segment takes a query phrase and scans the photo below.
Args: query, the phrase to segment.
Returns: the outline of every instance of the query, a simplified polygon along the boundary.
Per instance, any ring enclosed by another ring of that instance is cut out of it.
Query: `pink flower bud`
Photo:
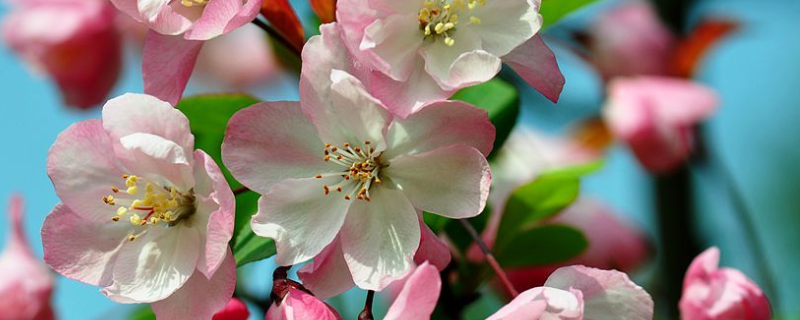
[[[65,104],[79,108],[90,108],[102,102],[116,82],[121,66],[121,40],[114,23],[116,12],[113,6],[103,1],[87,1],[66,0],[62,1],[31,1],[22,3],[7,17],[2,26],[2,37],[9,47],[31,66],[36,71],[47,76],[56,82],[60,88]]]
[[[212,320],[247,320],[250,314],[248,310],[246,305],[241,301],[233,297],[224,308],[218,312],[213,316]]]
[[[738,270],[727,268],[719,268],[720,250],[714,247],[707,250],[696,258],[690,266],[684,279],[683,294],[679,304],[682,320],[721,320],[726,319],[749,320],[767,320],[771,318],[771,311],[768,299],[758,286]]]
[[[266,320],[304,320],[308,319],[323,320],[342,320],[338,312],[323,301],[308,293],[291,286],[281,301],[277,301],[273,303],[266,315]]]

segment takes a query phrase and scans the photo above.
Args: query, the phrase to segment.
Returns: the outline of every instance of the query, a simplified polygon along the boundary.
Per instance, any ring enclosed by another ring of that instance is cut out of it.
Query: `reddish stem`
[[[512,299],[517,297],[519,293],[518,292],[510,281],[507,275],[495,258],[483,240],[467,219],[459,219],[460,222],[480,248],[484,255],[487,262],[501,281],[508,292],[511,295]]]

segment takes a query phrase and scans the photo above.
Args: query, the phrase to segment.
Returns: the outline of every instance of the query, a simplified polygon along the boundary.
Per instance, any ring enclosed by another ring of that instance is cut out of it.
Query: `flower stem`
[[[508,278],[505,272],[490,251],[488,247],[469,221],[465,219],[459,219],[460,222],[480,248],[484,255],[486,260],[501,281],[512,298],[518,297],[518,292]]]
[[[279,42],[299,58],[301,57],[302,48],[299,48],[294,45],[281,33],[270,26],[257,18],[251,22],[263,30],[271,37]]]
[[[374,299],[375,291],[369,290],[367,293],[367,295],[364,308],[362,312],[358,315],[358,320],[374,320],[374,317],[372,313],[372,308]]]

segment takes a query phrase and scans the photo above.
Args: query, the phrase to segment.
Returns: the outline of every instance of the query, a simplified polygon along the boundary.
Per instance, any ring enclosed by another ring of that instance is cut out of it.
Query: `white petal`
[[[381,20],[377,20],[365,29],[365,37],[359,49],[364,50],[369,50],[379,57],[384,66],[382,69],[388,71],[388,75],[395,80],[406,81],[413,71],[417,61],[420,57],[418,51],[424,40],[423,35],[420,31],[416,13],[404,15],[393,15]]]
[[[529,0],[502,0],[498,1],[486,1],[486,5],[477,7],[472,14],[481,20],[480,24],[471,26],[470,31],[475,32],[479,35],[482,41],[482,49],[496,56],[502,57],[524,43],[536,34],[542,26],[542,18]]]
[[[140,175],[161,186],[174,186],[181,190],[187,190],[194,186],[194,178],[192,172],[192,153],[184,154],[185,150],[175,142],[156,135],[145,133],[134,133],[120,138],[120,143],[124,149],[124,155],[119,158],[131,172],[129,173]]]
[[[352,205],[341,233],[342,246],[345,259],[353,277],[353,281],[362,289],[379,291],[383,289],[393,281],[401,278],[408,273],[413,262],[413,256],[418,247],[421,235],[417,218],[416,211],[409,201],[401,192],[384,187],[371,188],[371,202],[357,201]]]
[[[425,69],[439,84],[442,88],[447,90],[461,88],[490,80],[500,71],[501,65],[500,58],[482,49],[480,39],[476,34],[467,32],[459,32],[453,35],[454,45],[448,46],[440,39],[423,47],[421,52],[425,60]]]
[[[291,265],[306,261],[316,256],[333,241],[343,224],[350,202],[345,200],[342,195],[333,190],[327,197],[324,193],[323,184],[333,185],[341,178],[317,179],[316,178],[287,180],[277,184],[259,200],[259,209],[257,214],[252,218],[251,227],[257,235],[274,239],[277,247],[277,263],[281,265]]]
[[[417,208],[430,212],[453,218],[464,218],[476,216],[483,211],[488,196],[491,179],[488,163],[482,154],[476,149],[463,145],[455,145],[415,155],[404,155],[390,160],[387,168],[382,171],[383,175],[397,185],[413,204]]]
[[[626,274],[613,270],[603,270],[581,266],[562,267],[555,271],[548,279],[544,286],[566,290],[578,290],[582,292],[585,305],[584,310],[584,319],[589,320],[652,320],[654,304],[651,297],[646,291],[631,281]]]

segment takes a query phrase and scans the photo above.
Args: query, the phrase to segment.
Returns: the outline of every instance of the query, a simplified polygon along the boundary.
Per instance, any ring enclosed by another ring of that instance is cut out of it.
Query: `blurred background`
[[[665,25],[676,35],[698,35],[697,27],[721,21],[734,26],[716,36],[701,37],[708,43],[691,67],[691,77],[715,90],[722,101],[717,110],[700,128],[700,158],[668,175],[657,177],[647,171],[625,145],[617,143],[605,150],[605,165],[599,172],[586,178],[582,194],[603,201],[631,225],[641,228],[653,243],[652,258],[632,275],[655,296],[659,318],[675,319],[670,282],[681,277],[691,258],[704,249],[716,245],[722,250],[722,265],[739,269],[764,288],[773,305],[774,313],[784,319],[800,319],[800,215],[800,105],[800,36],[800,0],[666,0],[656,3]],[[35,253],[41,258],[42,250],[39,232],[43,220],[58,200],[45,171],[46,155],[57,134],[75,122],[100,116],[100,108],[81,109],[65,107],[58,87],[46,77],[35,72],[4,44],[0,45],[0,109],[4,120],[0,126],[0,202],[5,210],[13,193],[25,198],[25,231]],[[585,57],[592,54],[586,47],[590,31],[599,18],[629,1],[601,0],[569,16],[545,32],[545,41],[554,49],[567,83],[559,103],[555,105],[525,85],[521,85],[522,108],[518,128],[529,128],[548,136],[571,136],[586,120],[598,116],[606,98],[605,75]],[[190,93],[245,91],[265,100],[297,100],[297,77],[290,66],[268,53],[258,73],[241,77],[220,75],[232,59],[225,50],[207,56],[187,88]],[[125,319],[128,307],[116,305],[99,293],[97,288],[59,277],[53,303],[60,320]],[[109,96],[142,91],[140,64],[141,39],[125,21],[119,23],[126,28],[121,73]],[[243,272],[251,275],[242,283],[256,294],[267,295],[271,260],[248,265]],[[291,1],[305,25],[309,37],[314,29],[313,13],[305,0]],[[349,308],[346,297],[341,299],[349,316],[361,308],[361,293],[355,292]],[[266,46],[258,29],[241,31],[243,40],[255,34],[255,41]],[[5,218],[0,226],[0,243],[5,243],[10,229]],[[9,2],[0,3],[0,21],[12,10]],[[518,84],[522,81],[506,71],[501,76]],[[684,266],[671,272],[670,266]]]

